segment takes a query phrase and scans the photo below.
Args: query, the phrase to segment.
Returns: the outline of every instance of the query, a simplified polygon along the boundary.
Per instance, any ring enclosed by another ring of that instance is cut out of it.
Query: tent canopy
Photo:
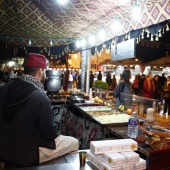
[[[157,66],[170,67],[170,56],[167,56],[163,57],[159,59],[154,60],[150,62],[145,63],[145,66]]]

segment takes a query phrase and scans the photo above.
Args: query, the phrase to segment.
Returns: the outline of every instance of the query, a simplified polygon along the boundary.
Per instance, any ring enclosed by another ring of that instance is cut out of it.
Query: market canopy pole
[[[82,59],[81,68],[81,91],[83,91],[87,93],[87,95],[89,91],[89,87],[90,71],[90,50],[85,50],[81,52]]]

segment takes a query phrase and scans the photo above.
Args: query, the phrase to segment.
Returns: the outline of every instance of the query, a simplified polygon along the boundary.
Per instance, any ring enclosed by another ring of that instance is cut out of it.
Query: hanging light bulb
[[[80,48],[80,41],[78,39],[76,42],[76,47],[79,48]]]
[[[88,40],[90,45],[96,44],[95,43],[95,39],[94,35],[90,35],[89,40]]]
[[[28,44],[30,47],[32,44],[32,43],[31,39],[29,39]]]
[[[50,44],[52,47],[53,44],[53,40],[50,40]]]
[[[84,47],[86,46],[86,40],[83,38],[81,41],[81,46]]]
[[[106,33],[104,29],[102,29],[98,32],[98,36],[99,40],[104,40],[106,36]]]
[[[138,0],[135,2],[134,3],[134,7],[131,14],[133,20],[136,21],[140,19],[141,17],[141,9],[139,5],[138,4]]]
[[[111,29],[114,31],[112,32],[118,33],[116,32],[120,31],[121,27],[121,25],[119,21],[118,22],[118,17],[115,17],[115,19],[113,23],[111,25]]]
[[[62,5],[65,5],[68,1],[69,0],[58,0],[56,1]]]
[[[153,36],[151,33],[151,37],[150,41],[154,41]]]
[[[169,27],[167,23],[166,27],[166,31],[169,31]]]
[[[141,34],[141,39],[144,39],[144,33]]]

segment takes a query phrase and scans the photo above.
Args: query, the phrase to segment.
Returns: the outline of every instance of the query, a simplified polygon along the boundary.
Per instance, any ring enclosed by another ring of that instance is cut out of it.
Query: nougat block
[[[95,154],[99,154],[108,153],[117,152],[132,151],[136,151],[138,147],[138,144],[135,140],[131,139],[119,139],[115,140],[109,140],[95,141],[91,141],[90,144],[90,151]]]

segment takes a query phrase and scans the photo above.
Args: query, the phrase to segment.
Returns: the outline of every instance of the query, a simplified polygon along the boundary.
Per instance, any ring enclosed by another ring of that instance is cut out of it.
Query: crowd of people
[[[164,113],[167,113],[167,111],[169,116],[170,114],[170,77],[169,75],[166,79],[164,72],[162,75],[163,76],[155,75],[153,78],[151,73],[150,73],[147,75],[141,74],[143,75],[136,75],[135,78],[131,84],[130,82],[131,76],[131,74],[129,70],[124,70],[120,80],[117,87],[116,87],[118,90],[118,94],[122,93],[129,94],[133,94],[151,99],[155,99],[159,101],[160,104],[164,104]],[[116,107],[119,107],[121,103],[120,100],[120,95],[117,95],[116,98]],[[130,88],[132,90],[126,90]]]

